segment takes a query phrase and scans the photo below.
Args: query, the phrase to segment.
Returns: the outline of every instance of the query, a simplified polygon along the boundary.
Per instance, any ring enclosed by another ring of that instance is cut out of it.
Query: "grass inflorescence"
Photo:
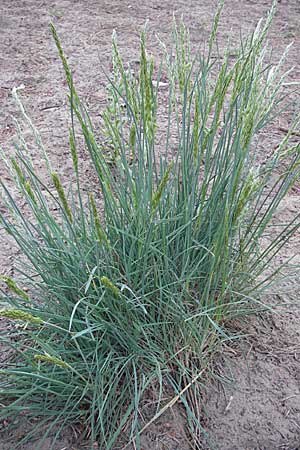
[[[262,307],[262,296],[278,272],[278,268],[269,269],[278,252],[299,227],[299,217],[277,229],[272,222],[276,209],[299,175],[299,147],[290,148],[286,138],[263,167],[257,163],[255,149],[260,130],[274,118],[282,100],[281,87],[285,78],[281,71],[283,59],[277,66],[268,66],[265,39],[274,11],[242,42],[233,62],[228,48],[222,57],[216,59],[213,52],[221,9],[216,14],[206,52],[192,52],[188,32],[183,23],[173,28],[174,45],[169,53],[163,46],[164,59],[157,66],[147,52],[146,31],[141,32],[140,69],[136,74],[122,61],[115,33],[112,41],[113,71],[108,80],[108,104],[103,114],[103,134],[107,147],[96,136],[89,117],[78,96],[68,64],[55,28],[51,28],[65,71],[73,120],[79,123],[98,180],[87,200],[82,189],[75,126],[71,128],[69,140],[76,182],[71,194],[63,186],[63,178],[54,171],[40,138],[20,102],[16,89],[13,93],[34,136],[49,173],[49,186],[40,178],[21,135],[13,158],[2,157],[31,214],[32,220],[28,221],[5,183],[1,181],[5,212],[0,212],[1,225],[15,240],[26,259],[20,269],[24,291],[11,279],[2,276],[3,287],[1,298],[5,305],[0,314],[12,321],[22,321],[23,326],[1,332],[1,342],[13,348],[12,357],[1,368],[0,388],[2,405],[0,419],[12,419],[24,410],[28,419],[41,418],[27,438],[50,424],[44,437],[70,423],[79,423],[91,443],[97,441],[102,450],[113,449],[120,436],[128,442],[135,440],[145,427],[140,412],[146,394],[151,388],[157,400],[156,418],[165,410],[161,400],[163,393],[173,391],[175,400],[181,399],[196,441],[200,427],[197,415],[186,393],[189,389],[197,397],[202,374],[216,345],[231,338],[225,327],[226,320]],[[160,128],[159,104],[164,104],[167,114],[167,127]],[[160,88],[161,74],[168,80],[168,96]],[[274,230],[271,241],[260,245],[271,225]],[[285,157],[285,169],[274,182],[274,174]]]

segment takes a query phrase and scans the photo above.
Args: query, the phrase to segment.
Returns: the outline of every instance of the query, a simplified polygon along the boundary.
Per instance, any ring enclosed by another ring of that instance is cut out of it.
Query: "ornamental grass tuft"
[[[48,183],[41,179],[22,134],[11,159],[4,151],[1,157],[32,219],[27,218],[5,181],[1,180],[3,207],[0,211],[1,226],[15,241],[24,257],[19,267],[20,279],[1,278],[1,315],[10,319],[10,328],[0,330],[0,346],[10,347],[9,358],[0,362],[1,420],[13,421],[22,412],[33,428],[16,447],[34,435],[57,436],[66,425],[76,423],[90,443],[97,441],[101,450],[115,449],[118,442],[139,444],[139,436],[145,427],[141,411],[150,389],[157,405],[150,423],[167,408],[162,398],[167,393],[182,401],[194,441],[201,438],[201,425],[191,397],[201,404],[201,384],[214,350],[223,342],[234,338],[226,328],[226,321],[264,308],[263,299],[279,272],[276,255],[299,227],[299,214],[288,224],[273,223],[276,210],[299,176],[299,146],[289,145],[290,132],[265,163],[260,166],[257,151],[260,131],[280,112],[283,95],[282,86],[285,79],[282,68],[287,51],[277,65],[270,65],[266,36],[274,14],[274,7],[265,20],[261,20],[251,35],[242,40],[232,59],[229,47],[218,57],[214,51],[221,6],[215,16],[206,50],[192,51],[188,31],[183,23],[173,25],[173,43],[170,49],[160,43],[164,55],[159,65],[147,52],[147,31],[142,32],[140,43],[140,69],[136,72],[122,59],[115,33],[112,40],[113,69],[107,80],[107,103],[103,116],[101,137],[95,132],[87,112],[77,93],[68,63],[55,28],[50,25],[67,79],[72,122],[69,139],[75,182],[68,191],[63,185],[63,176],[54,171],[40,137],[22,105],[17,88],[12,91],[25,121],[30,127],[49,175]],[[86,196],[80,175],[78,128],[83,136],[97,179]]]

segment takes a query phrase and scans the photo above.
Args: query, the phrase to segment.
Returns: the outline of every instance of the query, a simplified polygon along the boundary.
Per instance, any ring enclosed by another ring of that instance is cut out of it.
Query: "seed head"
[[[34,316],[31,314],[21,310],[15,309],[1,309],[0,312],[0,317],[3,317],[14,320],[20,320],[25,322],[29,322],[35,324],[42,324],[43,320],[39,317]]]
[[[100,279],[101,283],[109,290],[111,291],[114,296],[114,297],[119,298],[120,296],[120,291],[106,276],[102,276]]]
[[[62,360],[56,357],[48,355],[48,354],[43,355],[39,354],[35,354],[37,355],[34,355],[34,360],[40,362],[44,362],[62,367],[63,368],[69,369],[70,368],[69,364],[68,364]]]

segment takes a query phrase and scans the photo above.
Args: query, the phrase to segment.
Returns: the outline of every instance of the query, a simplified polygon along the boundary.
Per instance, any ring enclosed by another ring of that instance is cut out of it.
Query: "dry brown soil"
[[[75,82],[93,117],[97,122],[105,97],[105,79],[102,68],[109,69],[111,44],[110,39],[113,29],[117,30],[122,54],[131,62],[137,59],[139,33],[147,18],[149,22],[150,47],[155,57],[160,54],[155,38],[155,32],[168,43],[173,13],[178,17],[182,15],[190,29],[193,44],[202,43],[207,37],[216,2],[211,0],[18,0],[0,0],[0,144],[9,153],[12,149],[11,140],[16,136],[12,118],[19,115],[11,96],[11,88],[23,84],[22,98],[34,122],[40,131],[54,164],[67,181],[71,171],[67,139],[68,111],[66,99],[66,87],[60,63],[48,27],[50,21],[55,22],[74,73]],[[203,449],[234,450],[251,450],[300,449],[300,369],[299,310],[295,307],[288,310],[282,306],[274,313],[251,321],[247,326],[248,338],[242,343],[225,347],[214,363],[214,372],[221,378],[227,378],[229,383],[211,382],[206,391],[207,420],[202,423],[211,436],[211,444],[203,442]],[[276,62],[287,44],[295,41],[286,64],[296,66],[289,78],[292,82],[300,79],[300,0],[281,0],[270,35],[270,42],[273,48],[272,62]],[[221,48],[231,33],[236,36],[240,29],[244,32],[250,29],[269,8],[271,1],[257,0],[227,0],[222,19],[218,39]],[[166,449],[188,450],[192,448],[186,438],[184,420],[178,408],[162,418],[141,437],[143,450]],[[258,150],[261,159],[276,146],[283,133],[282,128],[286,127],[296,106],[292,104],[290,112],[265,132]],[[0,271],[13,276],[17,253],[8,239],[0,241]],[[279,212],[281,218],[289,217],[299,209],[299,190],[294,189]],[[5,424],[1,424],[0,450],[10,450],[24,432],[21,427],[12,436],[6,433]],[[55,449],[80,449],[80,444],[70,442],[75,435],[69,432],[56,444]],[[296,252],[299,261],[299,238],[284,250],[284,257]],[[297,291],[288,292],[289,284],[281,297],[283,302],[297,301]],[[83,161],[82,176],[88,178],[89,168]],[[38,442],[32,442],[22,448],[27,450],[36,448]],[[49,438],[41,448],[47,450],[52,446]],[[4,168],[0,166],[0,177],[7,178]],[[300,101],[296,93],[294,99]]]

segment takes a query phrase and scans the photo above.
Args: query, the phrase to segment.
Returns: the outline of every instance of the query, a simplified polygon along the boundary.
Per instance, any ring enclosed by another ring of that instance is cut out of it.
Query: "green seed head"
[[[71,154],[74,168],[77,173],[78,171],[78,157],[76,147],[74,134],[72,130],[70,130],[69,135],[69,141]]]
[[[59,177],[57,173],[55,172],[54,171],[51,175],[53,182],[61,202],[64,210],[70,221],[72,222],[73,219],[71,210],[68,204],[66,196],[62,185]]]
[[[119,298],[120,296],[120,291],[106,276],[102,276],[100,279],[101,283],[109,290],[111,291],[114,296],[114,297]]]
[[[15,309],[1,309],[0,312],[0,317],[3,317],[14,320],[20,320],[25,322],[29,322],[35,324],[42,324],[43,322],[44,321],[40,318],[32,315],[31,314],[21,310]]]
[[[152,212],[154,212],[158,206],[164,190],[166,186],[169,179],[170,175],[173,165],[173,163],[171,163],[168,167],[164,174],[160,183],[158,187],[156,192],[154,194],[151,201],[151,206]]]
[[[56,357],[51,356],[47,354],[43,355],[39,354],[35,354],[37,355],[34,355],[34,360],[40,362],[45,362],[51,364],[56,365],[63,368],[69,369],[71,367],[67,363]]]
[[[0,280],[2,280],[7,286],[10,290],[19,296],[28,301],[29,299],[29,298],[28,294],[18,287],[14,280],[13,280],[9,277],[1,275],[0,276]]]
[[[23,173],[21,168],[18,164],[15,158],[12,158],[11,161],[13,167],[17,175],[18,179],[20,183],[20,184],[24,184],[26,179],[25,180],[25,175]]]
[[[248,175],[245,182],[244,186],[243,186],[240,194],[239,199],[234,216],[234,222],[236,222],[243,213],[246,207],[246,206],[251,199],[252,196],[259,187],[260,183],[258,178],[258,174],[253,170],[251,170]]]
[[[31,186],[31,185],[29,181],[26,181],[24,186],[26,191],[28,195],[32,201],[32,202],[36,204],[37,202],[36,203],[36,198]]]
[[[92,194],[89,194],[91,208],[94,222],[96,231],[97,237],[100,243],[108,244],[108,239],[105,232],[102,227],[101,224],[96,205],[95,200]]]

